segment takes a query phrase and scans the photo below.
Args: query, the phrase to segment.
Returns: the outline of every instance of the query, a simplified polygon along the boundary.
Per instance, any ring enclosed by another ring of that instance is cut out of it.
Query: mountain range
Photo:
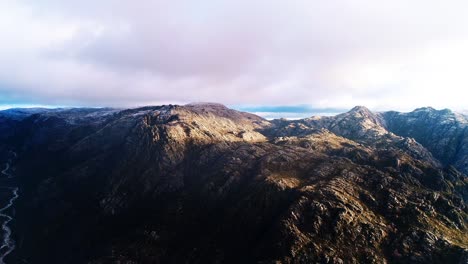
[[[90,108],[58,109],[10,109],[0,113],[0,158],[6,159],[9,151],[18,154],[13,164],[19,190],[12,227],[16,248],[6,259],[13,263],[338,263],[468,263],[468,116],[447,109],[439,110],[427,107],[404,113],[394,111],[374,112],[360,105],[343,114],[294,120],[279,119],[268,120],[250,113],[235,111],[215,102],[198,104],[153,106],[132,109]]]

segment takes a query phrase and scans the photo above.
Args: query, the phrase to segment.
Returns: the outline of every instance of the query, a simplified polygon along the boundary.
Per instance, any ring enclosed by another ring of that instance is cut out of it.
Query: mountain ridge
[[[1,149],[15,149],[18,154],[16,166],[22,192],[17,204],[17,241],[23,241],[11,257],[23,257],[30,262],[67,263],[106,263],[110,262],[147,263],[220,263],[308,263],[312,262],[335,263],[462,263],[468,258],[467,223],[468,180],[463,166],[465,141],[457,141],[465,124],[450,113],[419,110],[412,114],[374,113],[362,106],[334,117],[309,118],[300,120],[266,120],[252,114],[233,110],[218,104],[190,104],[185,106],[169,105],[120,110],[67,110],[29,115],[21,119],[10,120],[0,113]],[[418,142],[419,132],[429,137],[423,144]],[[447,152],[455,141],[457,145],[456,152]],[[448,160],[438,160],[445,153],[450,153]],[[441,135],[451,140],[440,141]],[[28,221],[34,215],[35,222]]]

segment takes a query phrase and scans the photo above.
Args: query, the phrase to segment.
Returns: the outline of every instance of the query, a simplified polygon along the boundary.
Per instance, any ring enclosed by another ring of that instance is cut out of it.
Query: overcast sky
[[[423,105],[438,108],[468,109],[468,1],[398,0],[387,1],[369,0],[329,0],[325,1],[225,0],[170,1],[148,0],[87,0],[73,1],[51,0],[0,0],[0,107],[15,105],[130,106],[169,103],[183,103],[199,101],[213,101],[235,106],[310,106],[316,109],[346,109],[356,105],[365,105],[374,110],[410,110]]]

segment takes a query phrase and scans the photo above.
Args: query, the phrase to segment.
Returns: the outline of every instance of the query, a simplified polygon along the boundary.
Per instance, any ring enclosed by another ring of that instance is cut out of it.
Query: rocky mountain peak
[[[369,121],[377,125],[382,125],[382,121],[378,116],[378,115],[374,113],[366,107],[364,106],[356,106],[349,111],[341,115],[346,116],[346,118],[351,118],[356,120],[357,121]]]
[[[382,117],[385,121],[385,127],[390,131],[400,136],[413,138],[420,143],[432,153],[435,157],[441,161],[443,165],[453,164],[458,169],[464,172],[468,172],[468,127],[466,119],[461,115],[455,113],[448,109],[437,110],[431,107],[418,108],[411,112],[403,113],[392,111],[382,113]]]
[[[244,112],[237,111],[229,108],[224,105],[216,103],[191,103],[180,107],[187,110],[200,115],[211,115],[219,117],[228,119],[239,122],[256,123],[260,124],[266,122],[266,120],[256,115]]]
[[[354,139],[362,139],[367,138],[371,139],[376,137],[387,133],[386,129],[384,128],[383,121],[380,117],[372,112],[367,108],[363,106],[356,106],[349,111],[345,113],[333,117],[329,129],[333,132],[339,135]]]
[[[199,107],[204,108],[202,107],[209,108],[215,108],[222,109],[226,109],[228,108],[224,105],[219,103],[209,102],[193,102],[185,105],[185,106],[194,107]]]
[[[429,112],[436,111],[436,109],[430,106],[425,106],[427,107],[421,107],[417,108],[412,112],[421,112],[419,111]]]
[[[413,115],[422,114],[430,115],[447,116],[452,116],[456,114],[451,110],[446,108],[438,110],[432,107],[421,107],[423,108],[418,108],[411,112]]]
[[[364,115],[371,115],[373,114],[367,107],[363,106],[357,106],[353,107],[350,111],[347,112],[350,113],[358,113]]]

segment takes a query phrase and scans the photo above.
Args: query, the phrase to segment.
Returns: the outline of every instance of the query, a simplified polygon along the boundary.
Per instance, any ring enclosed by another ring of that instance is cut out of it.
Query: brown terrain
[[[232,110],[222,105],[208,104],[171,105],[122,110],[106,109],[11,110],[0,112],[0,151],[16,151],[18,156],[14,163],[20,195],[15,205],[15,220],[12,226],[16,248],[8,257],[11,263],[346,263],[468,263],[468,138],[467,117],[450,111],[421,108],[409,113],[388,112],[374,113],[363,107],[356,107],[346,113],[331,117],[314,117],[298,120],[267,120],[252,114]]]

